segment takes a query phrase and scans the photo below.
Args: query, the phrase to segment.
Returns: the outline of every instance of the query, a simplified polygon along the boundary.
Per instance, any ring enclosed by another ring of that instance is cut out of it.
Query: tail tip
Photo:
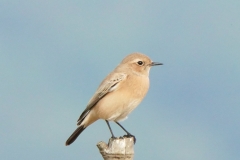
[[[67,146],[73,143],[80,134],[85,128],[84,126],[79,126],[72,134],[68,139],[65,144]]]

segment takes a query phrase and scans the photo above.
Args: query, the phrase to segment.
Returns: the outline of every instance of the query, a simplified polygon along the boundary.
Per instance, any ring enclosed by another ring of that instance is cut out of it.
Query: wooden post
[[[97,146],[101,154],[104,159],[105,160],[133,160],[134,154],[134,141],[133,137],[122,137],[118,138],[114,138],[116,139],[110,138],[108,143],[107,145],[104,141],[103,143],[102,141],[97,144]]]

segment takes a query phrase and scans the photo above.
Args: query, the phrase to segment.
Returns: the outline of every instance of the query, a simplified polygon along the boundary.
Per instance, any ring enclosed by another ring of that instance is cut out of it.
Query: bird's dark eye
[[[138,63],[137,61],[138,65],[143,65],[144,64],[143,61],[138,61]]]

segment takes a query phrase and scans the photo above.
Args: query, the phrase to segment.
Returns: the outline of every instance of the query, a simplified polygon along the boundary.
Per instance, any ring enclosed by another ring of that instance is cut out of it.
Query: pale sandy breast
[[[149,78],[146,76],[140,76],[132,75],[127,77],[127,79],[120,84],[118,89],[114,91],[109,93],[98,102],[91,112],[100,119],[103,119],[113,121],[118,121],[126,118],[129,113],[137,107],[137,106],[142,100],[146,94],[148,90],[149,86]]]

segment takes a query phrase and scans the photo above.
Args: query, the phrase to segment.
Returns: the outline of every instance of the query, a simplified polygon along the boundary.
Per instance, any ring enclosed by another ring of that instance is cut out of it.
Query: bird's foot
[[[114,136],[110,137],[113,139],[117,139],[118,138]]]
[[[133,135],[129,133],[128,134],[123,136],[124,137],[131,138],[132,137],[134,141],[134,145],[136,142],[136,137]]]

